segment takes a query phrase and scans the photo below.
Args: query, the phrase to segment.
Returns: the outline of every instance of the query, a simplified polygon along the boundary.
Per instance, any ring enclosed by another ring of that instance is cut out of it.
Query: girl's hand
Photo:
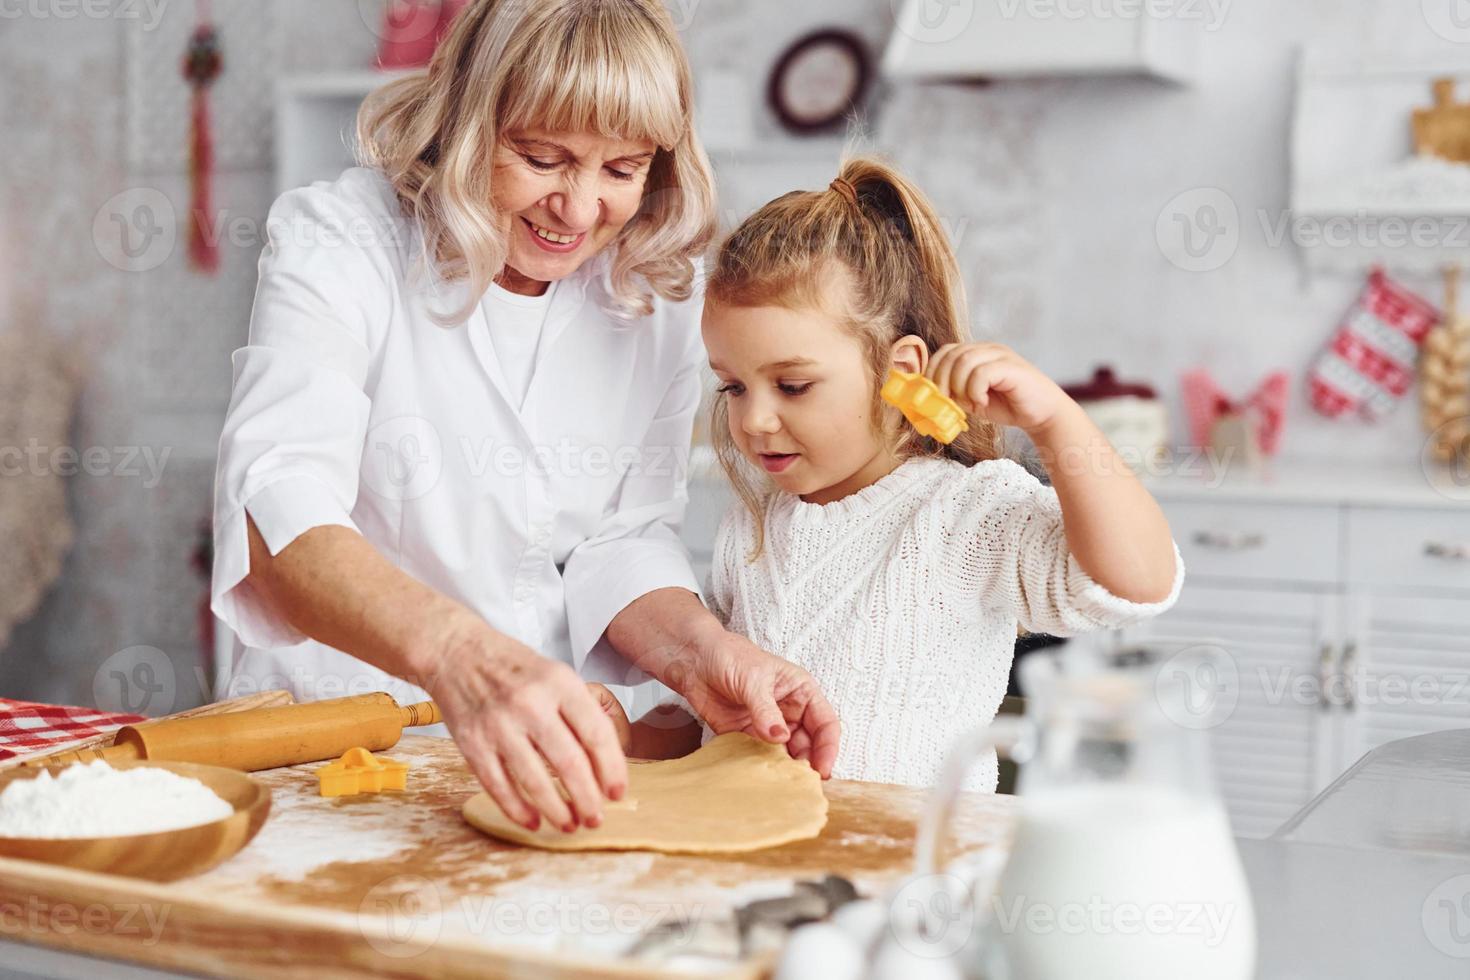
[[[608,688],[599,683],[589,682],[587,686],[588,690],[598,702],[603,711],[613,723],[621,747],[626,755],[630,751],[632,743],[632,728],[628,717],[621,704]]]
[[[942,345],[930,359],[924,374],[970,415],[999,425],[1019,427],[1029,432],[1047,426],[1060,411],[1073,402],[1057,384],[1009,348],[996,342]]]

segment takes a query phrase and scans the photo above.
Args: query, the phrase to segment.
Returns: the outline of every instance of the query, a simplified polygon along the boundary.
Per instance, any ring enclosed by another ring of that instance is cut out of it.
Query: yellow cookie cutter
[[[380,792],[386,790],[405,790],[409,765],[392,759],[376,757],[367,748],[355,747],[346,752],[338,759],[317,770],[320,796],[331,797]]]
[[[935,383],[924,375],[892,370],[880,392],[882,399],[900,410],[908,421],[923,435],[948,444],[969,428],[965,413],[955,401],[944,395]]]

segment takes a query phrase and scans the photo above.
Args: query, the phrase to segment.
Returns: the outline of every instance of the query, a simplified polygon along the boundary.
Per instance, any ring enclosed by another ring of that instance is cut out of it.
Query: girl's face
[[[652,142],[618,140],[592,134],[529,130],[506,132],[494,153],[493,199],[498,210],[510,220],[506,289],[544,293],[545,283],[565,278],[609,244],[638,210],[656,147]]]
[[[891,471],[899,461],[886,445],[873,417],[874,377],[862,344],[829,313],[772,306],[742,307],[706,302],[703,318],[703,339],[727,405],[730,436],[744,457],[770,475],[778,487],[813,503],[828,503],[854,493]]]

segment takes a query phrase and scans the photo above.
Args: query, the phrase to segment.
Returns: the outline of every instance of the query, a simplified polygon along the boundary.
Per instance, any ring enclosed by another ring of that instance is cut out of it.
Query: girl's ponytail
[[[910,334],[921,337],[931,355],[945,344],[970,342],[968,310],[962,276],[950,241],[929,199],[915,184],[886,162],[872,157],[861,157],[845,162],[838,179],[854,189],[857,207],[910,254],[902,306],[891,341]],[[908,431],[906,455],[942,455],[969,465],[999,456],[999,431],[994,425],[972,422],[969,430],[946,446]],[[898,265],[877,249],[871,249],[869,270]],[[876,369],[883,378],[888,370],[886,345]]]

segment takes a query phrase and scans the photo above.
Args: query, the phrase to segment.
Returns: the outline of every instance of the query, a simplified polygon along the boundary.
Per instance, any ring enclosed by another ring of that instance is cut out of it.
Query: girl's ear
[[[892,347],[891,358],[893,368],[910,374],[922,374],[927,367],[929,352],[924,340],[916,335],[910,334],[897,341]]]

